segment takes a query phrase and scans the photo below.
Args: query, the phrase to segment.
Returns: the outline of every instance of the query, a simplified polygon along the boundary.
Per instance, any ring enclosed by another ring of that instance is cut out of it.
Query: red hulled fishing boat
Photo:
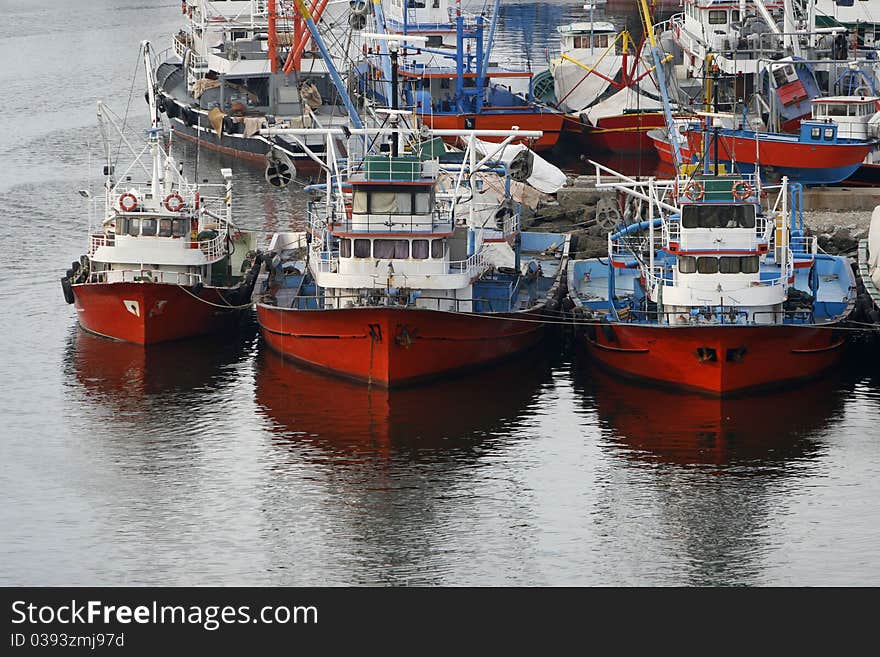
[[[106,142],[105,189],[102,221],[89,232],[89,249],[61,279],[65,299],[75,306],[81,327],[101,336],[144,345],[204,334],[229,326],[250,303],[250,296],[260,263],[247,260],[256,236],[236,229],[231,219],[232,170],[222,169],[225,185],[189,185],[177,164],[160,144],[160,128],[152,84],[147,85],[153,120],[148,139],[140,153],[132,149],[132,161],[124,171],[115,160],[115,153]],[[105,136],[110,128],[123,132],[110,110],[98,102],[98,116]],[[140,184],[130,180],[137,172],[147,172],[149,179]],[[148,43],[142,48],[148,64]],[[218,190],[211,197],[210,188]]]
[[[344,173],[330,161],[328,183],[314,188],[318,197],[309,204],[309,232],[275,234],[269,248],[268,275],[257,303],[258,320],[267,344],[287,357],[340,375],[387,387],[404,385],[503,359],[536,344],[543,335],[545,315],[557,306],[569,237],[555,233],[519,233],[519,206],[509,198],[475,190],[479,172],[503,172],[489,156],[477,162],[474,134],[458,133],[471,141],[466,152],[447,163],[413,154],[370,155]],[[509,130],[506,141],[536,135]]]
[[[754,176],[714,176],[703,174],[694,177],[634,184],[621,178],[605,185],[650,199],[645,220],[615,231],[609,237],[609,259],[573,261],[569,268],[569,294],[573,304],[596,322],[587,326],[583,338],[592,357],[624,375],[719,395],[815,376],[837,362],[846,338],[837,328],[853,310],[855,289],[852,270],[847,258],[817,253],[814,239],[805,237],[798,202],[800,195],[783,180],[775,203],[764,212],[760,202],[761,184]]]

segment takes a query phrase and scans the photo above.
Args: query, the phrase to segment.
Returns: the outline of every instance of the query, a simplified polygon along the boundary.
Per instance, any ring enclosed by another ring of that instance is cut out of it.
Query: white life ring
[[[184,199],[178,192],[172,192],[165,197],[163,203],[166,210],[170,212],[175,213],[182,211],[184,206]]]
[[[138,206],[138,202],[136,196],[130,192],[126,192],[119,196],[119,206],[122,211],[127,212],[133,212]]]

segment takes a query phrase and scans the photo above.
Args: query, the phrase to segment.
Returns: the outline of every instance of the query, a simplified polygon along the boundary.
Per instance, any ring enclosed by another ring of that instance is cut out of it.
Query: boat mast
[[[489,65],[491,52],[493,47],[498,17],[500,10],[500,0],[495,0],[493,8],[493,13],[491,18],[488,37],[484,51],[482,61],[478,63],[479,68],[477,81],[478,103],[477,111],[479,111],[482,99],[482,91]]]
[[[151,194],[154,200],[160,198],[160,185],[163,180],[163,174],[161,152],[159,145],[159,134],[162,130],[156,101],[155,84],[152,67],[151,48],[149,41],[141,41],[141,52],[145,69],[146,83],[151,125],[149,132],[150,151],[152,156]]]
[[[276,29],[277,16],[276,9],[276,4],[275,0],[268,0],[267,10],[268,14],[268,40],[267,44],[268,54],[270,61],[270,69],[273,74],[278,72],[277,36]]]
[[[657,75],[658,86],[661,94],[674,165],[676,170],[676,176],[678,175],[682,161],[677,129],[675,125],[669,100],[663,64],[671,59],[671,55],[662,58],[660,53],[646,0],[638,0],[646,35],[649,41]]]

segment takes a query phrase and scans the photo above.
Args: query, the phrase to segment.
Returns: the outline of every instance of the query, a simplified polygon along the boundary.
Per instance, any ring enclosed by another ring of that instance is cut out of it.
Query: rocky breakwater
[[[804,212],[804,221],[807,234],[816,236],[819,248],[825,252],[836,255],[856,256],[859,240],[866,238],[871,217],[871,211],[845,211],[815,210]]]
[[[534,208],[523,207],[522,226],[524,230],[560,232],[569,232],[572,236],[572,258],[581,259],[606,256],[608,251],[607,234],[622,220],[616,191],[596,188],[594,178],[590,176],[569,177],[565,186],[556,193],[555,197],[547,196]]]

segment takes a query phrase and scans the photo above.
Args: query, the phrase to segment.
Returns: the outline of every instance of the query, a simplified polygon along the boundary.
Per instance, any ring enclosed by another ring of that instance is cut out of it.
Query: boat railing
[[[747,202],[758,203],[761,187],[761,182],[755,174],[738,174],[730,177],[722,176],[695,177],[691,175],[678,175],[675,185],[677,200],[684,203],[701,202]]]
[[[643,267],[646,283],[649,289],[654,289],[657,287],[679,287],[683,284],[674,277],[672,268],[667,266],[656,266],[652,269],[647,267]],[[785,265],[776,276],[762,278],[748,283],[748,288],[759,288],[788,286],[793,272],[793,265],[789,250],[789,257],[785,260]]]
[[[151,269],[110,269],[112,270],[92,271],[89,277],[89,283],[158,283],[191,286],[202,281],[202,276],[196,273],[171,271]]]
[[[325,229],[337,232],[368,233],[423,233],[427,234],[442,233],[447,234],[453,232],[453,217],[450,210],[435,208],[430,214],[416,215],[383,213],[353,214],[349,207],[343,211],[334,207],[328,214],[326,202],[314,202],[309,209],[309,223],[312,231],[320,235]]]
[[[680,221],[667,221],[663,220],[661,227],[661,233],[664,244],[675,243],[680,243]]]
[[[227,240],[227,234],[224,222],[219,225],[219,229],[213,229],[216,235],[206,239],[187,242],[187,248],[200,249],[208,262],[214,262],[228,255]],[[94,233],[89,235],[89,246],[88,253],[89,257],[94,257],[98,249],[102,247],[115,247],[115,235],[111,233],[100,234]],[[141,236],[136,239],[144,239],[177,240],[181,238],[163,236]]]
[[[491,266],[482,250],[464,260],[439,263],[435,260],[421,260],[411,259],[401,260],[405,265],[405,269],[395,272],[394,276],[405,280],[407,276],[430,276],[435,279],[442,276],[460,276],[464,274],[472,279],[484,273]],[[376,266],[382,261],[393,263],[396,259],[374,258],[354,258],[352,262],[347,263],[347,275],[359,276],[369,275],[378,280],[385,280],[388,276],[385,270]],[[340,258],[338,252],[316,249],[311,252],[310,264],[317,273],[339,273]],[[438,271],[438,263],[447,271]]]
[[[634,259],[638,253],[647,248],[648,244],[647,240],[641,236],[621,236],[612,240],[612,234],[608,234],[608,252],[612,260],[617,261],[622,261],[628,259]]]
[[[227,247],[227,232],[218,230],[216,236],[205,240],[201,240],[196,242],[192,242],[191,245],[200,249],[208,261],[213,262],[221,259],[226,256],[228,252]]]
[[[815,255],[818,251],[818,247],[817,238],[814,236],[790,236],[788,244],[791,251],[798,254],[808,254]]]
[[[89,235],[89,243],[88,254],[91,258],[99,248],[106,246],[113,246],[115,242],[113,234],[100,233],[96,234],[94,233]]]
[[[704,306],[692,308],[688,311],[656,311],[638,310],[627,307],[616,310],[619,321],[630,323],[646,323],[685,326],[696,325],[749,325],[790,323],[797,324],[810,324],[815,322],[812,310],[780,310],[752,311],[733,306]]]

